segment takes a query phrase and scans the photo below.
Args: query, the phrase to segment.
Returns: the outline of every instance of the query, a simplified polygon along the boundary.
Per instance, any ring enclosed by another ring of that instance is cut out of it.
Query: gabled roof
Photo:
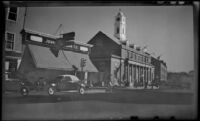
[[[136,53],[141,54],[148,56],[149,56],[151,55],[142,51],[139,51],[128,46],[124,45],[122,45],[118,39],[113,36],[110,36],[105,34],[101,31],[99,31],[92,39],[87,42],[90,44],[94,43],[93,42],[93,41],[98,40],[107,40],[105,41],[109,40],[112,41],[118,45],[120,45],[122,49],[125,49],[136,52]]]
[[[42,36],[47,37],[54,39],[58,39],[60,37],[58,36],[57,36],[49,34],[36,31],[28,29],[25,29],[25,32],[34,34]]]
[[[114,37],[110,36],[109,36],[105,34],[101,31],[99,31],[92,39],[87,42],[87,43],[91,44],[94,39],[94,38],[99,39],[107,39],[112,41],[119,45],[122,44],[118,41],[120,40],[118,40],[113,36]]]
[[[46,47],[35,45],[27,44],[29,45],[27,45],[29,49],[35,65],[37,68],[41,68],[54,69],[69,70],[73,70],[73,68],[71,64],[67,61],[66,61],[65,57],[61,54],[59,52],[59,56],[56,58],[51,52],[48,47]]]

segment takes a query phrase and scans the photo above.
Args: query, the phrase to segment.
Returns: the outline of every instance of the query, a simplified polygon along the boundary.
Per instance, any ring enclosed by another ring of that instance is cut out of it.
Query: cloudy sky
[[[177,71],[175,72],[184,71],[188,71],[192,70],[194,65],[193,38],[193,13],[192,6],[101,6],[97,7],[97,6],[82,7],[28,7],[25,28],[41,32],[50,34],[54,34],[60,24],[63,24],[62,31],[67,32],[73,31],[76,33],[75,40],[86,42],[90,40],[98,31],[102,31],[109,36],[113,36],[114,30],[114,17],[118,12],[120,8],[124,13],[126,17],[127,29],[127,38],[129,42],[141,46],[147,45],[150,53],[155,53],[155,57],[161,55],[161,59],[166,61],[169,71]]]

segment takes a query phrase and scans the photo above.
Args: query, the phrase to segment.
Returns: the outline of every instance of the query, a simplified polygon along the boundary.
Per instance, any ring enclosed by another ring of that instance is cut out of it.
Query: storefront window
[[[17,59],[7,59],[5,62],[5,68],[6,74],[8,78],[12,78],[13,76],[12,72],[15,72],[17,69]]]

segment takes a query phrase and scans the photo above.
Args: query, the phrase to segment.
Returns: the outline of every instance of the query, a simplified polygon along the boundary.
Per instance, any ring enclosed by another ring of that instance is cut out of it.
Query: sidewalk
[[[131,86],[133,87],[129,86],[127,87],[115,87],[112,89],[123,89],[136,90],[141,90],[146,88],[143,87],[137,87]],[[147,86],[146,90],[147,89],[150,89],[151,91],[152,87],[151,86]],[[153,89],[159,89],[159,88],[154,86]]]

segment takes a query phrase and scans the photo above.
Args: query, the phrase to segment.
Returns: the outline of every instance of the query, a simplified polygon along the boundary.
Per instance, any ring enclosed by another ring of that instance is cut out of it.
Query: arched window
[[[118,18],[115,20],[120,21],[120,17],[116,17]]]
[[[117,34],[119,34],[119,27],[117,27]]]

